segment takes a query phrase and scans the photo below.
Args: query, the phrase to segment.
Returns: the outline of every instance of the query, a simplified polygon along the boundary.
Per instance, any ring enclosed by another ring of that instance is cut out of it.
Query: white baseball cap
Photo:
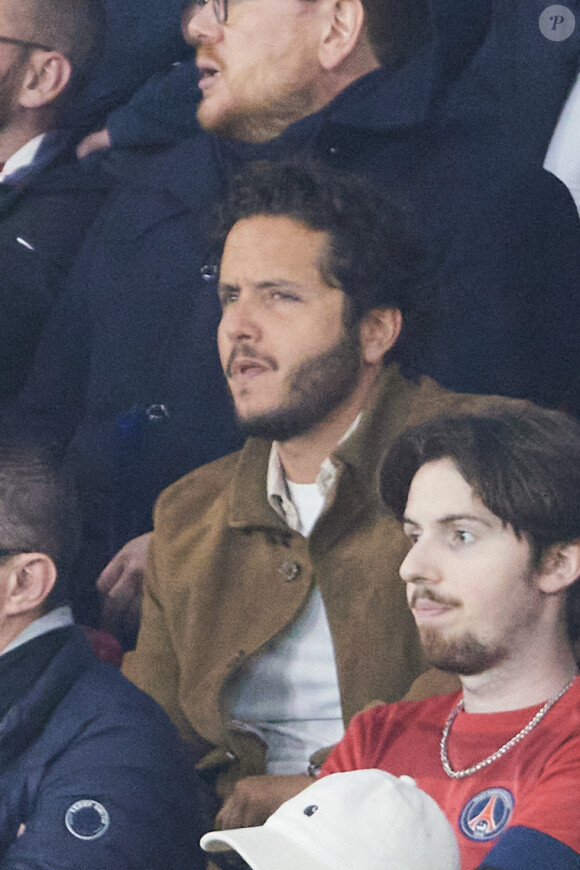
[[[437,803],[417,786],[412,778],[405,776],[398,778],[384,771],[371,769],[336,773],[321,778],[296,796],[284,803],[262,826],[211,832],[201,838],[201,847],[209,853],[226,852],[233,849],[255,870],[358,870],[362,867],[366,870],[460,870],[459,850],[453,830]]]

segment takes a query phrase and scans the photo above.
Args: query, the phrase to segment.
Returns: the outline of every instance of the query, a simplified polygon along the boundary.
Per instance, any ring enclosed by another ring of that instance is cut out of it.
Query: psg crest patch
[[[513,796],[509,790],[500,787],[488,788],[470,799],[462,811],[459,821],[460,829],[464,836],[473,841],[480,842],[492,840],[499,836],[506,828],[512,815],[515,802]]]
[[[83,840],[94,840],[105,834],[110,825],[110,815],[102,804],[92,799],[84,799],[74,802],[67,810],[65,816],[65,824],[68,831],[77,838]]]

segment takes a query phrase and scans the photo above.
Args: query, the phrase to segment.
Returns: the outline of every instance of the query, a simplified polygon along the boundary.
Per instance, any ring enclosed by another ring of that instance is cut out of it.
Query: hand
[[[107,127],[88,135],[77,144],[76,153],[78,158],[81,159],[87,156],[94,151],[106,149],[111,147],[111,138]]]
[[[263,824],[270,815],[284,802],[297,794],[312,783],[313,779],[304,773],[295,775],[267,775],[246,777],[237,782],[232,793],[225,802],[216,819],[216,827],[222,830],[226,829],[259,825]]]
[[[147,554],[151,533],[147,533],[128,542],[115,556],[102,572],[97,580],[97,587],[102,599],[102,627],[118,638],[125,647],[128,640],[135,638],[139,627],[144,574]]]

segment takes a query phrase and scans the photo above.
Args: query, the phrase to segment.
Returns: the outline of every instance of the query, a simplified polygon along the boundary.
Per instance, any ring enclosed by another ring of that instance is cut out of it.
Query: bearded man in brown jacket
[[[223,805],[216,821],[227,828],[261,823],[281,801],[305,786],[309,763],[317,763],[317,752],[339,740],[351,716],[374,699],[399,700],[426,667],[397,570],[408,548],[396,520],[382,509],[378,481],[383,460],[396,437],[406,428],[441,412],[484,409],[489,399],[451,394],[429,379],[408,380],[393,361],[395,344],[401,352],[425,291],[425,266],[400,212],[378,197],[367,182],[313,165],[256,164],[235,181],[223,210],[219,240],[223,249],[218,290],[223,311],[218,333],[219,353],[240,421],[250,438],[240,452],[196,470],[165,490],[157,504],[138,646],[125,662],[125,673],[164,707],[194,748]],[[426,693],[436,692],[435,681],[426,680]]]

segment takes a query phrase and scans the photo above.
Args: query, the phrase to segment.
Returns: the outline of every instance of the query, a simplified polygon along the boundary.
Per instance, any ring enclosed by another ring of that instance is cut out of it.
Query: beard
[[[310,90],[291,94],[277,102],[266,100],[263,105],[259,103],[229,107],[222,112],[214,113],[208,100],[207,104],[201,101],[197,110],[197,119],[200,127],[219,138],[251,143],[264,143],[280,136],[289,126],[312,113],[313,101]]]
[[[361,350],[358,325],[347,328],[345,335],[330,349],[304,362],[288,374],[287,398],[283,406],[248,418],[238,418],[239,424],[246,436],[253,436],[283,442],[307,432],[320,423],[352,395],[359,378],[361,366]]]
[[[439,631],[431,628],[420,628],[419,633],[424,654],[429,664],[442,670],[465,676],[479,674],[496,666],[506,658],[508,650],[501,646],[490,647],[478,640],[474,635],[467,633],[460,637],[448,639],[444,638]]]
[[[0,132],[4,132],[13,120],[17,105],[16,97],[21,84],[22,72],[22,63],[16,60],[4,73],[0,75]],[[22,48],[17,49],[24,57],[24,52]]]
[[[250,83],[246,81],[242,91],[234,84],[234,89],[223,95],[224,103],[220,108],[219,97],[214,101],[211,95],[202,98],[197,107],[197,119],[200,126],[217,137],[253,143],[267,142],[281,135],[289,126],[313,113],[316,109],[318,100],[316,88],[311,82],[300,84],[284,80],[267,85],[263,75],[257,68]],[[229,69],[207,45],[203,51],[203,61],[214,63],[222,70],[221,75],[228,77]]]

